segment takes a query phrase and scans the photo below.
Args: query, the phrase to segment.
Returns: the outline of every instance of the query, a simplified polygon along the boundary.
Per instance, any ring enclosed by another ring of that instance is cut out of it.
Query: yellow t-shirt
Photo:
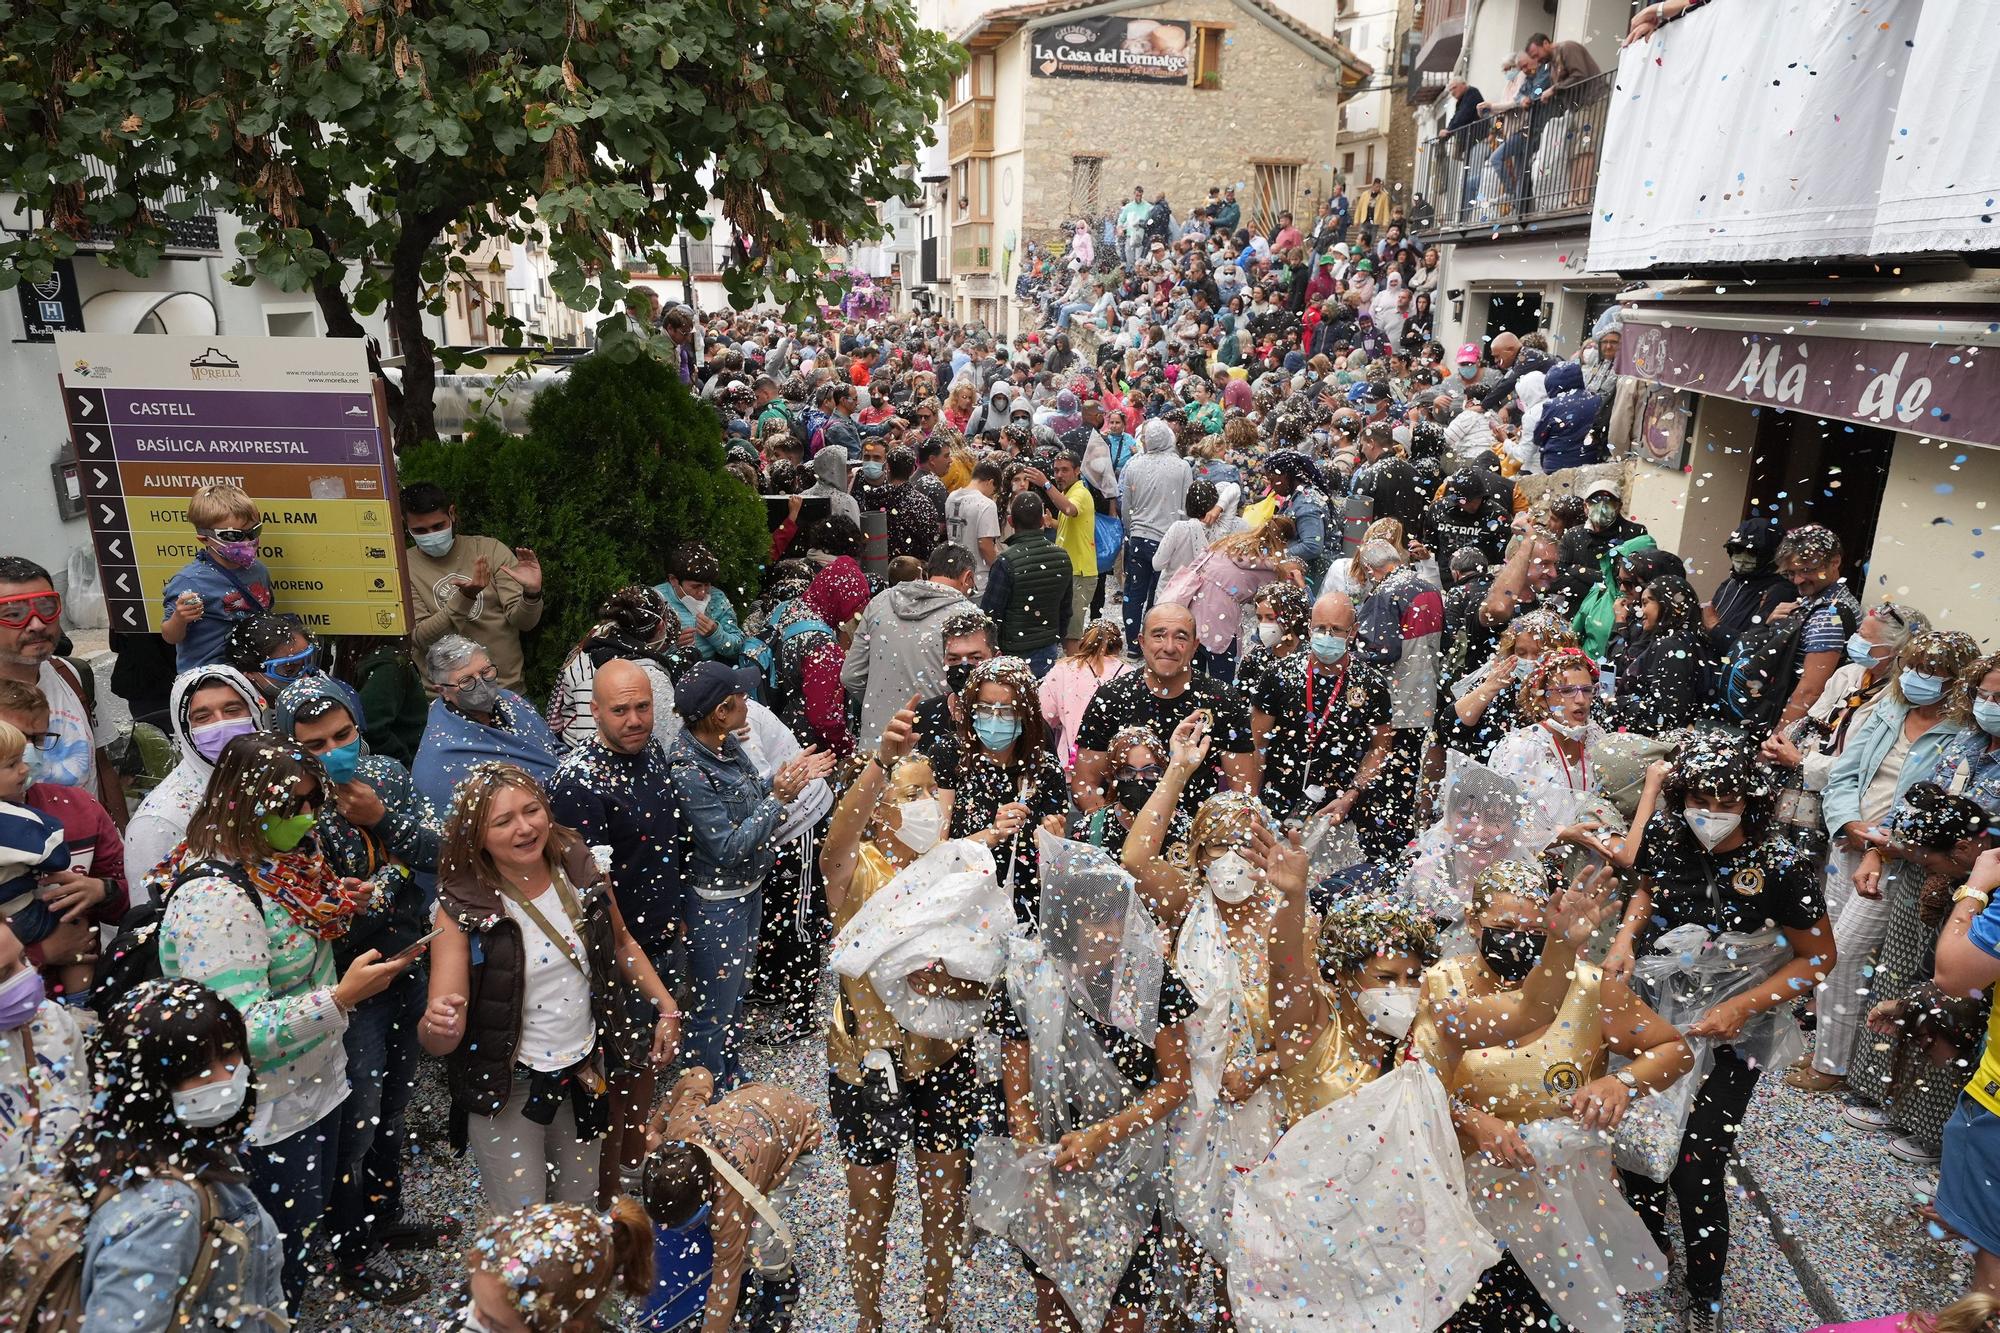
[[[2000,1116],[2000,1005],[1994,1005],[1988,1019],[1987,1038],[1974,1074],[1963,1090],[1990,1113]],[[1993,957],[2000,958],[2000,904],[1986,908],[1973,918],[1968,934],[1969,941]]]
[[[1056,542],[1069,556],[1074,577],[1094,577],[1099,573],[1095,536],[1095,506],[1089,490],[1080,478],[1065,494],[1065,498],[1078,509],[1074,516],[1058,516]]]

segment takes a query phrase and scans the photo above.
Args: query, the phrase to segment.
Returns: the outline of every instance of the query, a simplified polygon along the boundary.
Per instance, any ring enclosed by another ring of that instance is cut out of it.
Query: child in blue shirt
[[[31,780],[26,760],[26,736],[13,724],[0,720],[0,913],[23,946],[38,944],[59,925],[57,916],[36,895],[40,877],[68,869],[71,861],[60,821],[22,803]]]
[[[274,599],[270,572],[257,556],[262,523],[259,506],[243,489],[230,483],[204,485],[189,499],[189,518],[204,549],[170,578],[164,588],[162,637],[177,648],[177,673],[220,662],[229,630],[238,622],[271,610]]]

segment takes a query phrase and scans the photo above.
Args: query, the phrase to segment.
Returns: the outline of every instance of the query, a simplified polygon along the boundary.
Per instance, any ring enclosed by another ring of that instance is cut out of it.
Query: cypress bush
[[[532,703],[541,704],[567,654],[594,622],[596,606],[623,585],[664,583],[669,553],[681,540],[700,539],[714,551],[722,568],[722,586],[741,607],[754,590],[770,546],[763,502],[726,471],[721,426],[713,410],[690,394],[672,367],[646,355],[621,363],[601,354],[582,359],[561,381],[538,396],[529,413],[527,435],[513,436],[491,421],[478,421],[463,442],[437,441],[403,450],[398,461],[402,482],[434,481],[455,499],[460,530],[535,549],[545,571],[545,612],[539,628],[526,638],[525,682]]]

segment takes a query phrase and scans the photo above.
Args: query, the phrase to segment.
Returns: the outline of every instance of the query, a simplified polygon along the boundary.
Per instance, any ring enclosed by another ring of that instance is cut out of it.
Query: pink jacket
[[[1057,662],[1039,684],[1039,697],[1044,718],[1054,732],[1058,756],[1065,769],[1073,768],[1076,754],[1075,735],[1088,705],[1101,685],[1131,669],[1131,663],[1115,659],[1108,661],[1103,676],[1094,675],[1081,661],[1066,658]]]
[[[1280,579],[1274,564],[1242,565],[1213,548],[1176,574],[1156,597],[1156,603],[1187,605],[1195,615],[1197,640],[1212,653],[1225,652],[1238,636],[1243,607],[1250,603],[1259,589]]]

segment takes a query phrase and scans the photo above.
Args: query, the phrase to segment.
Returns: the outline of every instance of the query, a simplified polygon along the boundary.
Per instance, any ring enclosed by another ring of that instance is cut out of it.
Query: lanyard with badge
[[[1348,663],[1343,661],[1325,707],[1314,721],[1313,683],[1318,670],[1317,662],[1308,662],[1305,674],[1305,695],[1307,726],[1305,760],[1301,775],[1302,781],[1302,795],[1316,807],[1325,801],[1328,792],[1323,785],[1310,783],[1310,771],[1317,742],[1345,690],[1348,673]]]

